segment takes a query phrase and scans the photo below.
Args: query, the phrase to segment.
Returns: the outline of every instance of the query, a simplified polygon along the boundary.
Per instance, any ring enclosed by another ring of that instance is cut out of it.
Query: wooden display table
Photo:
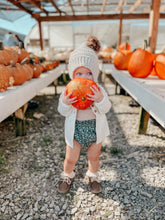
[[[48,72],[44,73],[41,74],[39,78],[34,78],[30,80],[19,86],[15,86],[8,88],[7,92],[0,93],[0,122],[1,122],[13,113],[15,113],[16,119],[17,117],[20,121],[16,129],[16,135],[23,135],[26,133],[24,129],[24,115],[26,111],[27,107],[27,102],[37,95],[38,92],[53,82],[55,82],[57,78],[61,75],[61,70],[60,66]]]
[[[148,120],[150,114],[164,129],[165,127],[165,80],[160,80],[157,76],[153,76],[151,75],[146,78],[135,78],[131,76],[128,72],[129,71],[122,71],[116,70],[116,69],[113,64],[109,64],[104,67],[105,68],[111,70],[111,73],[116,82],[120,84],[124,89],[129,94],[141,105],[141,109],[139,126],[138,131],[139,134],[143,134],[146,133]]]

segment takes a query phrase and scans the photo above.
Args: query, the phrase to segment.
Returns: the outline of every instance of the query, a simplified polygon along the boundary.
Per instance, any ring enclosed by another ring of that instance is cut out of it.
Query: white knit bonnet
[[[83,66],[91,70],[95,82],[96,82],[99,74],[99,65],[97,52],[99,52],[100,48],[100,43],[96,37],[94,36],[89,36],[87,39],[87,41],[83,43],[76,49],[72,52],[71,53],[69,59],[69,64],[68,66],[70,78],[73,79],[73,71],[79,67]]]

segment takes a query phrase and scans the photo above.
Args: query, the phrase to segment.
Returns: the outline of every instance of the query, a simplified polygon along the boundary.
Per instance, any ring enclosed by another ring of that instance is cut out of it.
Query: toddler
[[[107,113],[111,107],[111,103],[104,89],[98,84],[99,90],[96,86],[92,86],[91,89],[93,91],[93,95],[88,94],[88,99],[94,102],[87,108],[82,110],[78,110],[71,105],[76,102],[76,97],[70,99],[71,93],[66,94],[66,89],[61,95],[59,101],[58,110],[61,115],[65,116],[65,131],[66,149],[66,153],[64,163],[64,170],[61,176],[61,179],[59,183],[58,190],[61,193],[65,193],[69,190],[70,186],[73,181],[75,175],[74,170],[75,165],[79,157],[81,148],[85,148],[87,150],[88,164],[88,170],[86,174],[88,178],[88,182],[92,193],[101,193],[101,186],[98,180],[99,158],[100,153],[103,141],[105,137],[109,135],[109,129],[105,113]],[[79,48],[75,49],[70,55],[68,68],[71,79],[78,78],[84,78],[92,80],[96,82],[99,74],[99,66],[97,53],[100,49],[100,43],[95,36],[89,36],[86,42],[82,44]]]

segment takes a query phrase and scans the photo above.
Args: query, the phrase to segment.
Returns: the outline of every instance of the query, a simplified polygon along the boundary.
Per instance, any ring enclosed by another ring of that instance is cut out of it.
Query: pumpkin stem
[[[147,49],[148,45],[148,43],[146,39],[144,41],[144,50]]]
[[[47,60],[46,59],[45,57],[39,57],[40,64],[41,63],[42,63]]]
[[[4,42],[0,41],[0,50],[4,50],[3,43]]]
[[[21,65],[23,65],[28,62],[29,58],[27,57],[21,61]]]
[[[21,42],[19,42],[18,46],[21,50],[23,47],[23,43]]]

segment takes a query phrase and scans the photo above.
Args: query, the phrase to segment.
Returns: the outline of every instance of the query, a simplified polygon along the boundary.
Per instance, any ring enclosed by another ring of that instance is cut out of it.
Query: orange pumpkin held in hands
[[[128,68],[129,73],[134,77],[140,78],[144,78],[148,76],[150,74],[153,67],[153,62],[154,58],[153,54],[149,51],[139,48],[135,51],[134,51],[129,61]]]
[[[92,90],[89,88],[94,85],[98,88],[99,88],[95,82],[91,80],[82,78],[77,78],[72,80],[66,85],[67,90],[66,94],[72,93],[70,97],[70,98],[77,97],[77,102],[72,104],[75,108],[80,109],[85,109],[89,107],[93,102],[93,101],[87,99],[87,94],[93,94]]]

